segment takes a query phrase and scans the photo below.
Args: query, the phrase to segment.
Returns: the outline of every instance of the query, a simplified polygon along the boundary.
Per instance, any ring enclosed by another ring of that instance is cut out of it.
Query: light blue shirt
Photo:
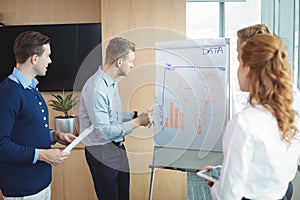
[[[100,68],[96,73],[89,78],[86,83],[82,90],[81,95],[79,116],[80,122],[80,132],[94,124],[94,131],[83,140],[83,144],[87,146],[98,145],[102,145],[107,143],[111,141],[119,142],[124,140],[124,136],[132,131],[133,127],[131,121],[133,113],[131,112],[122,112],[122,106],[119,94],[118,89],[117,79],[113,80]]]
[[[19,69],[15,68],[14,68],[13,72],[8,78],[14,81],[23,86],[24,89],[28,89],[26,88],[33,89],[37,89],[36,87],[39,82],[38,81],[36,78],[34,78],[30,81]],[[37,149],[35,149],[35,154],[34,156],[33,163],[34,165],[37,161],[39,153],[39,150]],[[50,140],[52,140],[52,134],[54,131],[55,130],[51,130],[49,131],[50,135]]]

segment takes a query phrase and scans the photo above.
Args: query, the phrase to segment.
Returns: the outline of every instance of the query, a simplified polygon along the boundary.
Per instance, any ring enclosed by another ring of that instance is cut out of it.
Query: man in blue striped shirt
[[[123,38],[118,37],[111,39],[106,50],[106,55],[105,64],[93,75],[87,81],[81,93],[80,110],[80,129],[83,130],[93,124],[95,128],[92,133],[87,136],[83,141],[86,146],[85,150],[86,158],[88,164],[93,178],[94,184],[98,199],[105,200],[129,200],[129,186],[130,182],[129,177],[129,166],[125,147],[123,143],[125,135],[130,134],[132,130],[139,126],[151,126],[153,122],[153,109],[148,110],[138,115],[131,112],[122,112],[122,107],[118,89],[117,78],[121,76],[127,76],[129,69],[133,67],[133,61],[135,57],[135,44]]]

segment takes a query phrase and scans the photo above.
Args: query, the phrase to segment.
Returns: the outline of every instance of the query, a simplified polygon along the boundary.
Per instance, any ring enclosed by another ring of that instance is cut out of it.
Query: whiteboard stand
[[[149,200],[152,200],[153,188],[154,184],[155,172],[155,167],[152,165],[148,166],[151,168],[151,176],[150,185],[149,196]]]
[[[154,145],[153,162],[151,166],[151,179],[149,195],[149,199],[152,200],[155,174],[155,168],[179,170],[187,172],[197,170],[201,167],[209,165],[217,165],[222,164],[223,157],[222,150],[222,141],[223,133],[227,123],[230,118],[230,107],[231,95],[229,62],[230,48],[230,41],[226,38],[203,38],[205,39],[155,42],[155,62],[156,64],[155,91],[155,108]]]
[[[152,200],[153,194],[154,183],[155,175],[155,168],[163,169],[180,170],[178,171],[188,172],[192,171],[193,172],[197,171],[200,167],[210,165],[218,165],[222,164],[223,156],[222,152],[205,151],[201,151],[188,149],[188,150],[176,148],[154,147],[153,163],[149,166],[151,169],[151,175],[149,195],[149,200]]]

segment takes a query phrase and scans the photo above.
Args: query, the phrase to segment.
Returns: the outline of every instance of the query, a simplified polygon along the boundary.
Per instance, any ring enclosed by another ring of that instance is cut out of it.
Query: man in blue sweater
[[[51,63],[50,54],[50,38],[38,32],[27,31],[18,35],[14,44],[14,52],[16,60],[16,66],[10,76],[0,83],[0,95],[1,99],[0,104],[0,188],[3,194],[5,200],[16,199],[23,199],[22,196],[29,200],[50,200],[50,196],[51,192],[50,185],[52,178],[52,169],[51,165],[56,165],[61,163],[71,154],[68,152],[64,153],[57,149],[51,149],[51,144],[57,142],[66,145],[76,138],[74,135],[70,134],[59,133],[49,129],[48,120],[48,111],[46,103],[36,87],[38,83],[36,76],[46,76],[47,66]]]

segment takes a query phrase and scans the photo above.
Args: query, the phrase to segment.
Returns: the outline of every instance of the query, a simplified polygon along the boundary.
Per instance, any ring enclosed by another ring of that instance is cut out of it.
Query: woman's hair
[[[272,34],[272,33],[266,25],[262,24],[258,24],[250,26],[238,30],[237,34],[238,38],[240,38],[242,42],[244,42],[253,36],[257,34]]]
[[[44,35],[39,32],[31,31],[27,31],[20,33],[16,38],[14,44],[14,51],[16,62],[21,64],[25,63],[28,58],[35,54],[39,56],[43,55],[44,50],[43,45],[48,44],[50,44],[50,39],[48,36]]]
[[[292,72],[284,42],[279,37],[269,34],[258,34],[248,39],[243,48],[241,57],[245,67],[246,66],[251,67],[248,74],[249,82],[249,88],[250,96],[249,100],[250,104],[254,106],[255,101],[263,106],[271,112],[276,119],[280,130],[282,133],[282,140],[288,143],[292,140],[298,130],[294,123],[297,113],[292,107],[293,100],[292,89]]]
[[[134,53],[135,49],[135,44],[132,42],[131,42],[128,40],[121,37],[118,37],[111,39],[107,47],[106,52],[106,56],[105,63],[107,64],[111,64],[118,59],[123,59],[127,58],[128,55],[132,50]]]

